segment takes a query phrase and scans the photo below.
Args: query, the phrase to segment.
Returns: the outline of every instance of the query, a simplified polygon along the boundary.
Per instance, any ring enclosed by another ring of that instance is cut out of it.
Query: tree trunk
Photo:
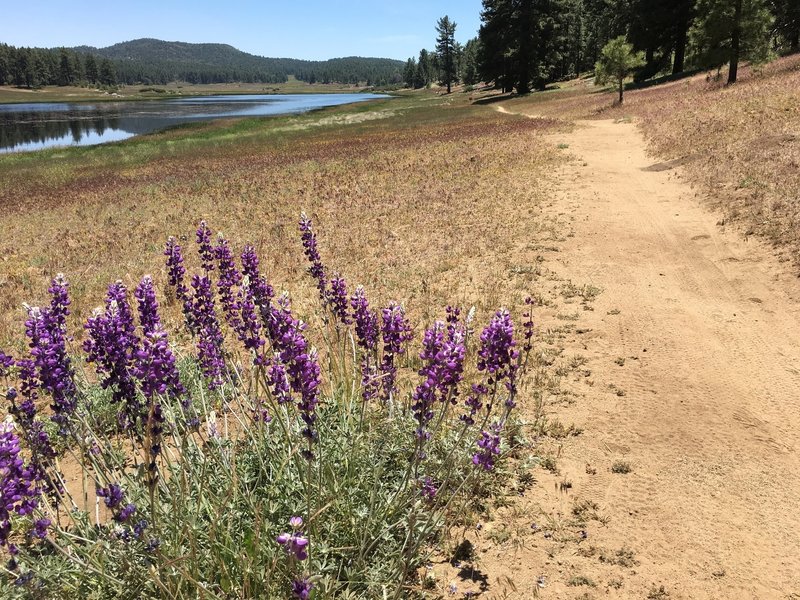
[[[672,74],[675,75],[684,71],[687,40],[687,31],[682,28],[676,41],[673,65]]]
[[[623,103],[624,83],[624,79],[620,77],[619,82],[619,103],[621,104]]]
[[[733,28],[732,33],[730,63],[729,74],[727,84],[730,85],[736,83],[738,72],[738,66],[740,55],[741,33],[741,24],[742,6],[743,0],[736,0]]]

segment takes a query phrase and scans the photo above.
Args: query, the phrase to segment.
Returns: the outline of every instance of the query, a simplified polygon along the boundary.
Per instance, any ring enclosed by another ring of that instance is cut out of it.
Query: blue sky
[[[446,14],[457,23],[456,38],[463,43],[476,35],[480,22],[481,0],[401,0],[393,2],[377,2],[366,0],[276,0],[214,2],[207,0],[138,0],[133,2],[29,0],[5,3],[0,31],[0,41],[11,45],[48,47],[86,45],[101,47],[140,37],[150,37],[174,41],[227,43],[247,52],[264,56],[318,59],[355,55],[404,59],[417,55],[421,48],[434,48],[436,19]]]

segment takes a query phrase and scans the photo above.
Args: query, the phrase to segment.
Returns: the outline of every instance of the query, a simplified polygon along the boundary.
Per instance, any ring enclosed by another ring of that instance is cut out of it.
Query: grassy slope
[[[0,278],[0,343],[21,338],[22,301],[42,302],[48,278],[60,270],[71,276],[76,317],[84,319],[101,301],[105,285],[119,277],[131,284],[148,271],[163,285],[161,248],[168,234],[188,239],[202,217],[229,236],[236,247],[247,241],[256,241],[271,276],[280,288],[306,289],[299,306],[314,299],[295,229],[301,209],[317,218],[324,256],[351,281],[366,284],[378,303],[392,298],[409,301],[414,318],[433,317],[419,311],[440,309],[450,302],[492,307],[521,301],[532,276],[528,271],[512,274],[514,264],[533,264],[537,253],[530,240],[538,227],[536,204],[544,195],[543,174],[557,157],[552,148],[542,144],[537,133],[555,128],[554,123],[507,117],[470,104],[465,96],[443,98],[424,92],[394,100],[336,108],[306,115],[201,124],[101,147],[63,149],[0,157],[0,209],[4,214],[0,244],[3,268]]]
[[[593,89],[590,81],[571,82],[561,90],[514,100],[508,105],[527,112],[561,118],[634,118],[640,123],[654,153],[654,168],[663,169],[682,165],[689,180],[698,186],[714,208],[723,212],[726,221],[739,225],[745,234],[758,234],[771,242],[785,259],[800,265],[800,98],[800,54],[775,61],[758,72],[745,67],[736,86],[726,87],[720,82],[708,81],[705,73],[666,84],[626,92],[624,106],[613,106],[614,93]]]

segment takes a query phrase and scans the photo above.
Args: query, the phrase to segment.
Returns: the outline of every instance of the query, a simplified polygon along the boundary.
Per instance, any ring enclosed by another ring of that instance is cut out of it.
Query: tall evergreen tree
[[[73,66],[70,60],[70,55],[66,48],[61,48],[59,52],[59,66],[58,85],[65,86],[72,84],[75,78],[73,70]]]
[[[117,81],[116,73],[113,65],[109,59],[102,59],[99,69],[99,82],[105,85],[115,85]]]
[[[95,57],[91,54],[87,54],[85,58],[84,66],[85,74],[87,81],[93,84],[98,83],[99,79],[99,73],[97,63]]]
[[[780,38],[780,41],[790,53],[800,51],[800,2],[797,0],[772,0],[772,9],[776,19],[776,30]]]
[[[769,55],[769,44],[774,17],[768,8],[766,0],[697,0],[696,9],[697,16],[690,34],[699,65],[707,67],[721,67],[725,62],[729,64],[728,85],[737,81],[739,61],[744,60],[763,63]]]
[[[417,64],[416,59],[412,57],[407,60],[403,73],[403,80],[406,86],[407,87],[411,88],[415,87],[415,78],[417,70]]]
[[[455,35],[456,23],[452,21],[446,15],[439,19],[436,26],[437,35],[436,46],[436,54],[439,62],[441,83],[447,86],[447,94],[451,93],[451,84],[456,81],[457,75],[457,63]]]
[[[477,38],[473,38],[468,41],[464,47],[462,65],[463,65],[462,78],[465,85],[474,85],[479,82],[478,65],[479,42]]]
[[[479,36],[481,42],[480,63],[481,74],[487,80],[492,80],[506,91],[515,87],[520,94],[529,93],[531,86],[541,89],[560,72],[567,41],[564,37],[568,0],[483,0],[482,23]]]

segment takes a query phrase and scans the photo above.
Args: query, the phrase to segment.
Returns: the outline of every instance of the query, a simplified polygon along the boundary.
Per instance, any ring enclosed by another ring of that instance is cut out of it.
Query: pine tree
[[[478,67],[479,42],[477,38],[471,38],[465,45],[463,53],[463,65],[462,78],[465,85],[474,85],[479,82]]]
[[[59,52],[59,65],[58,86],[66,86],[72,84],[74,79],[74,75],[69,53],[65,48],[61,48]]]
[[[84,68],[87,81],[93,84],[98,83],[99,79],[99,74],[97,64],[95,57],[91,54],[87,54],[85,58],[85,64]]]
[[[452,21],[451,21],[447,15],[439,19],[436,26],[437,35],[436,48],[436,54],[439,61],[441,79],[441,83],[447,86],[447,94],[451,93],[451,84],[456,81],[457,74],[456,70],[457,66],[456,47],[455,37],[456,23]]]
[[[117,83],[116,73],[113,65],[110,60],[104,58],[101,62],[99,70],[99,82],[104,85],[111,86]]]
[[[624,81],[633,70],[645,64],[645,57],[640,53],[634,52],[633,46],[626,42],[625,36],[620,36],[610,41],[603,49],[595,70],[595,84],[602,85],[612,81],[618,86],[619,96],[619,104],[623,103]]]
[[[415,87],[415,78],[417,70],[417,64],[416,60],[412,57],[407,60],[403,73],[403,80],[406,86],[407,87],[411,88]]]
[[[738,75],[738,67],[740,60],[748,60],[757,63],[766,61],[769,55],[769,46],[773,16],[767,7],[766,0],[698,0],[696,6],[697,17],[690,33],[692,43],[697,54],[698,63],[702,66],[720,68],[724,63],[729,63],[728,85],[735,83]]]

